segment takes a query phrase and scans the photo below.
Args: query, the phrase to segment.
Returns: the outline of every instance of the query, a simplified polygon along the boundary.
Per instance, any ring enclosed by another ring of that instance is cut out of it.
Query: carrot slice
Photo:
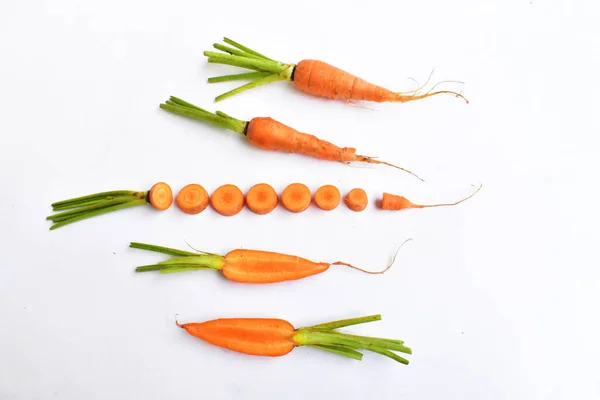
[[[192,215],[197,214],[205,210],[209,202],[209,196],[206,190],[200,184],[189,184],[181,189],[177,195],[176,200],[177,205],[184,213]]]
[[[286,187],[282,193],[281,198],[282,203],[286,209],[292,212],[298,213],[303,211],[307,209],[311,202],[311,194],[310,190],[306,185],[299,183],[292,183]]]
[[[335,209],[340,204],[341,196],[340,192],[336,186],[330,185],[324,185],[317,190],[314,195],[314,199],[315,203],[320,209],[328,211]]]
[[[159,210],[164,210],[168,209],[171,205],[173,201],[173,194],[171,189],[169,185],[163,182],[158,182],[152,186],[149,192],[149,201],[151,205],[155,208]]]
[[[244,196],[241,190],[236,185],[226,184],[216,189],[211,197],[211,205],[219,214],[226,216],[232,216],[238,214],[242,209],[244,205]]]
[[[344,201],[347,207],[351,210],[356,212],[360,212],[364,210],[368,203],[368,198],[366,192],[362,189],[358,188],[354,188],[345,196]]]
[[[265,183],[260,183],[251,187],[246,194],[246,203],[249,209],[256,214],[263,215],[269,213],[275,209],[278,203],[278,196],[273,187]]]

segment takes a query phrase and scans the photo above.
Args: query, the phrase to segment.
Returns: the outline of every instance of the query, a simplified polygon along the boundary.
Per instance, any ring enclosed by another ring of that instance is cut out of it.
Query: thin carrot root
[[[427,205],[420,204],[416,204],[412,202],[405,197],[391,194],[387,193],[384,193],[380,204],[380,208],[384,210],[392,210],[396,211],[411,208],[419,209],[424,208],[438,207],[447,206],[455,206],[466,201],[471,198],[481,190],[483,184],[479,184],[481,185],[472,193],[466,197],[462,199],[452,203],[427,204]]]
[[[395,262],[397,256],[400,251],[405,244],[410,241],[414,239],[408,238],[398,247],[391,262],[385,269],[378,271],[371,271],[359,268],[350,264],[341,261],[337,261],[331,264],[332,265],[339,265],[346,266],[353,269],[369,274],[383,274],[391,268]]]
[[[449,94],[462,99],[468,104],[469,102],[462,94],[452,91],[440,91],[434,92],[435,88],[444,83],[454,83],[465,84],[461,81],[442,81],[435,84],[430,90],[423,94],[419,94],[430,81],[433,75],[434,70],[432,70],[427,80],[424,84],[420,86],[417,81],[413,78],[408,78],[417,83],[417,87],[415,90],[406,92],[396,92],[398,102],[405,102],[422,99],[436,95],[441,94]]]
[[[374,157],[356,155],[361,159],[359,160],[367,163],[385,165],[398,169],[412,175],[424,183],[424,179],[419,176],[413,172],[409,170],[399,166],[383,161],[375,159]]]

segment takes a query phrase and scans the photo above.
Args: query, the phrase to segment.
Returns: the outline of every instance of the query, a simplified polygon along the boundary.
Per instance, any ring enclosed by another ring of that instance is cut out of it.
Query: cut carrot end
[[[311,194],[310,190],[306,185],[299,183],[292,183],[285,188],[281,195],[281,199],[282,203],[287,210],[296,213],[302,212],[306,210],[309,206],[311,202]]]
[[[173,201],[173,194],[171,189],[169,185],[163,182],[158,182],[150,188],[148,199],[151,205],[155,208],[162,211],[168,209],[171,205]]]
[[[250,210],[256,214],[263,215],[269,213],[275,209],[279,201],[277,194],[273,187],[265,183],[260,183],[251,187],[246,194],[246,204]]]
[[[197,214],[205,210],[209,202],[209,196],[206,190],[200,184],[189,184],[181,189],[177,195],[176,200],[176,204],[184,213],[192,215]]]
[[[241,190],[236,185],[226,184],[216,189],[211,197],[211,205],[218,213],[224,216],[232,216],[238,214],[242,209],[244,205],[244,196]]]
[[[344,202],[349,209],[356,212],[361,212],[367,207],[368,203],[368,198],[366,192],[362,189],[358,188],[354,188],[344,197]]]
[[[455,206],[469,199],[481,190],[483,184],[479,184],[481,185],[472,193],[466,197],[458,201],[451,203],[427,204],[429,205],[417,204],[413,203],[404,197],[387,193],[383,194],[380,207],[384,210],[400,210],[410,208],[427,208],[436,207],[451,206]]]
[[[315,203],[319,208],[323,210],[328,211],[335,209],[340,204],[341,196],[340,192],[338,188],[332,185],[324,185],[317,190],[314,195],[314,199]]]

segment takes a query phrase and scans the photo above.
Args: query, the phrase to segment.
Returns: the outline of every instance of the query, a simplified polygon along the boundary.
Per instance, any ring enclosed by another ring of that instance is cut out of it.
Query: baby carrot
[[[460,200],[453,203],[432,204],[428,205],[417,204],[413,203],[406,198],[402,196],[390,194],[384,192],[380,205],[381,210],[401,210],[411,208],[424,208],[446,206],[454,206],[459,204],[471,198],[481,189],[482,185],[480,185],[473,193],[466,197]]]
[[[332,265],[340,265],[349,267],[368,274],[384,274],[393,264],[399,251],[409,239],[399,246],[390,264],[384,269],[380,271],[368,271],[341,261],[331,263],[315,262],[297,256],[265,251],[240,249],[230,251],[225,256],[201,251],[191,252],[136,242],[129,243],[131,248],[146,250],[169,255],[173,258],[155,264],[136,267],[136,272],[160,271],[162,273],[180,272],[200,270],[212,270],[219,271],[229,280],[240,283],[249,283],[262,284],[296,280],[325,272]]]
[[[305,185],[301,183],[292,183],[286,187],[283,191],[281,195],[281,199],[282,203],[286,209],[292,212],[297,213],[301,212],[305,210],[309,207],[311,200],[311,196],[310,189]]]
[[[209,197],[207,191],[201,185],[195,184],[189,184],[180,190],[176,198],[176,204],[184,213],[192,215],[197,214],[205,210],[209,202]]]
[[[298,64],[278,62],[225,37],[224,42],[234,47],[214,43],[214,47],[222,52],[205,51],[204,55],[208,58],[208,62],[235,66],[256,71],[248,73],[229,75],[209,78],[208,82],[212,83],[239,80],[250,80],[247,84],[220,95],[214,99],[218,101],[255,87],[282,80],[293,82],[295,88],[307,94],[323,98],[349,101],[395,102],[405,102],[422,99],[440,94],[449,94],[463,99],[468,103],[462,94],[451,91],[434,91],[436,85],[426,93],[422,93],[423,87],[427,85],[428,81],[422,86],[410,92],[394,92],[369,82],[322,61],[309,59],[300,61]]]
[[[238,214],[242,209],[244,205],[244,196],[241,190],[236,185],[226,184],[216,189],[211,196],[211,205],[219,214],[226,216],[232,216]]]
[[[341,195],[339,190],[335,186],[331,185],[324,185],[317,190],[314,195],[314,199],[315,203],[320,209],[328,211],[335,209],[339,204],[341,199]]]
[[[356,149],[347,147],[342,148],[310,134],[300,132],[271,118],[265,117],[256,117],[248,121],[239,120],[219,111],[212,113],[176,97],[171,96],[164,104],[160,104],[160,108],[175,114],[202,121],[233,131],[245,136],[251,145],[266,150],[300,154],[324,160],[341,162],[347,164],[354,162],[360,162],[390,166],[411,174],[422,181],[420,177],[406,169],[384,161],[378,160],[372,157],[356,154]]]
[[[149,191],[139,192],[141,191],[121,190],[103,192],[60,201],[52,204],[53,211],[63,211],[46,217],[46,219],[52,221],[51,230],[88,218],[118,210],[146,204],[151,204],[156,210],[165,210],[171,206],[173,198],[171,189],[165,182],[157,182]]]
[[[353,211],[358,212],[363,211],[366,207],[368,203],[368,198],[366,192],[362,189],[358,188],[354,188],[345,196],[344,201],[348,208]]]
[[[273,187],[265,183],[260,183],[251,187],[246,194],[246,204],[251,211],[257,214],[262,215],[270,213],[278,205],[278,196]]]
[[[297,346],[308,346],[342,356],[362,361],[363,354],[358,350],[366,350],[386,356],[402,364],[408,365],[409,361],[393,352],[412,354],[412,350],[400,340],[363,336],[339,332],[339,328],[381,320],[381,315],[377,314],[363,317],[334,321],[312,326],[297,328],[285,320],[272,318],[223,318],[197,323],[187,323],[181,324],[176,320],[176,325],[183,329],[189,334],[210,344],[237,352],[255,356],[278,357],[288,354]]]

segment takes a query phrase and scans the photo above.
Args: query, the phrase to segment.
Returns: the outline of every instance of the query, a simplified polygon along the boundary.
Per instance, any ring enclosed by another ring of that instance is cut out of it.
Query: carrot
[[[462,94],[447,90],[433,91],[439,84],[435,85],[427,93],[422,93],[423,87],[427,85],[429,79],[425,84],[410,92],[394,92],[369,82],[341,69],[322,61],[309,59],[303,60],[296,64],[276,61],[252,50],[228,38],[224,38],[224,42],[234,47],[214,43],[214,47],[222,52],[207,51],[203,52],[208,62],[235,66],[256,71],[248,73],[220,76],[207,79],[209,83],[213,83],[240,80],[249,80],[249,83],[217,96],[214,100],[219,101],[252,88],[277,81],[291,81],[296,89],[313,96],[331,99],[349,101],[396,102],[405,102],[422,99],[440,94],[448,94],[461,98],[468,103],[468,101]]]
[[[348,208],[353,211],[358,212],[363,211],[366,207],[368,203],[368,198],[366,192],[362,189],[358,188],[354,188],[345,196],[344,201]]]
[[[274,210],[278,203],[278,197],[276,192],[270,184],[260,183],[251,187],[246,194],[246,203],[249,209],[253,212],[260,215],[267,214]]]
[[[219,111],[212,113],[176,97],[171,96],[165,103],[160,104],[160,108],[175,114],[202,121],[227,129],[232,130],[245,136],[252,145],[261,149],[266,150],[300,154],[324,160],[341,162],[347,164],[354,162],[360,162],[390,166],[411,174],[422,181],[423,179],[412,172],[396,165],[367,156],[356,154],[356,149],[347,147],[341,148],[327,141],[320,139],[313,135],[300,132],[271,118],[265,117],[256,117],[248,121],[239,120]]]
[[[163,182],[158,182],[148,191],[143,191],[120,190],[103,192],[60,201],[51,204],[53,211],[63,211],[46,217],[46,220],[52,221],[51,230],[79,221],[103,214],[127,208],[148,204],[159,210],[164,210],[168,208],[172,202],[172,192],[169,186]]]
[[[183,329],[189,334],[210,344],[237,352],[255,356],[278,357],[288,354],[297,346],[308,346],[339,355],[358,360],[362,360],[363,354],[358,350],[366,350],[386,356],[400,363],[407,365],[409,361],[393,352],[412,354],[412,350],[400,340],[354,335],[337,331],[338,328],[381,320],[381,314],[334,321],[312,326],[297,328],[285,320],[272,318],[221,318],[198,323],[187,323],[181,324],[176,320],[176,325]]]
[[[341,199],[341,195],[339,190],[335,186],[331,185],[324,185],[317,190],[314,195],[314,199],[315,203],[320,209],[328,211],[335,209],[339,204]]]
[[[305,210],[309,207],[311,200],[311,193],[309,188],[305,185],[301,183],[292,183],[286,187],[283,191],[281,195],[281,199],[282,203],[286,209],[290,211],[295,213],[299,213]]]
[[[242,209],[244,205],[244,196],[241,190],[237,186],[229,184],[221,186],[214,191],[211,197],[211,205],[219,214],[226,216],[232,216],[238,214]]]
[[[192,215],[197,214],[205,210],[209,202],[209,197],[207,191],[201,185],[195,184],[189,184],[180,190],[176,198],[176,203],[178,206],[184,213]]]
[[[380,207],[383,210],[401,210],[411,208],[424,208],[446,206],[454,206],[459,204],[471,198],[481,189],[482,185],[480,185],[473,193],[466,197],[460,200],[453,203],[432,204],[428,205],[417,204],[413,203],[406,198],[402,196],[390,194],[384,192],[381,200]]]
[[[296,280],[323,273],[332,265],[342,265],[369,274],[383,274],[392,266],[399,251],[409,239],[399,246],[390,264],[384,269],[380,271],[368,271],[341,261],[331,263],[321,262],[315,262],[297,256],[258,250],[235,249],[229,252],[224,256],[201,251],[191,252],[136,242],[129,243],[131,248],[146,250],[169,255],[173,257],[153,265],[137,266],[136,272],[160,271],[162,273],[180,272],[200,270],[212,270],[219,271],[229,280],[240,283],[247,283],[262,284]]]

